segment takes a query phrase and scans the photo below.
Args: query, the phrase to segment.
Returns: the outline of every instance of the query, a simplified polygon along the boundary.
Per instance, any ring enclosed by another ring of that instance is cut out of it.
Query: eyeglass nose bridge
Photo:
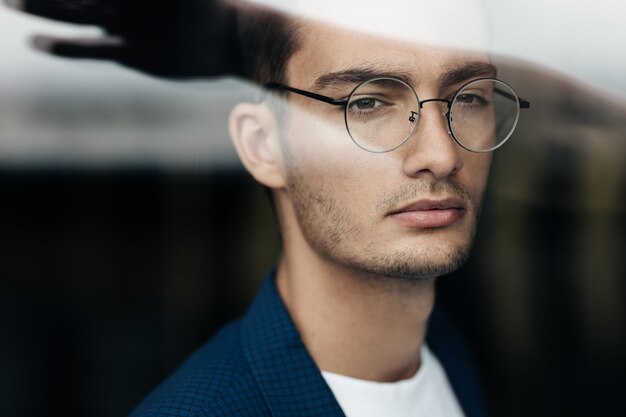
[[[451,104],[452,104],[451,100],[439,98],[434,98],[432,99],[428,99],[418,102],[419,110],[421,110],[424,104],[430,102],[441,102],[446,103],[447,109],[445,116],[448,120],[448,133],[451,133],[449,123],[450,125],[450,114]],[[421,112],[417,111],[411,111],[411,114],[408,119],[412,123],[416,122],[416,117]]]

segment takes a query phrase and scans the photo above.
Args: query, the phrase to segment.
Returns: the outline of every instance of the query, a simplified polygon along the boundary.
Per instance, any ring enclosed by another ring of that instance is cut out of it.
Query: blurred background
[[[30,18],[0,8],[0,364],[0,416],[118,416],[128,414],[136,403],[227,321],[244,312],[268,269],[274,264],[279,248],[277,231],[266,195],[239,166],[227,135],[225,121],[231,106],[251,93],[243,82],[230,79],[191,83],[162,82],[107,63],[65,61],[35,53],[26,46],[29,33],[51,31],[71,35],[80,29]],[[559,65],[524,55],[499,59],[500,75],[533,105],[522,117],[515,136],[496,155],[473,256],[464,269],[439,280],[439,302],[448,309],[471,344],[482,376],[488,407],[492,416],[621,416],[626,388],[626,162],[626,73],[600,63],[576,68],[578,49],[567,47]],[[571,61],[570,72],[559,71]]]

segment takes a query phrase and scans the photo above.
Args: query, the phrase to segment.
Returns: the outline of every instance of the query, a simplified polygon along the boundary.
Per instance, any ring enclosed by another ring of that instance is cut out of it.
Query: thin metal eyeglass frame
[[[433,98],[420,101],[418,96],[412,86],[398,79],[391,77],[380,77],[364,81],[358,84],[350,93],[347,100],[333,98],[309,91],[296,88],[281,83],[271,82],[267,83],[264,87],[269,90],[281,90],[294,93],[326,103],[331,105],[344,107],[344,115],[347,131],[352,140],[357,146],[366,151],[373,153],[384,153],[393,151],[404,144],[413,135],[417,122],[411,131],[404,140],[392,148],[379,151],[368,149],[364,147],[353,138],[348,125],[347,116],[347,105],[354,92],[364,84],[380,80],[390,80],[398,82],[407,86],[413,93],[417,99],[418,107],[418,111],[411,111],[411,115],[408,120],[412,123],[416,121],[415,115],[420,116],[420,112],[424,104],[430,102],[445,102],[449,111],[445,114],[448,124],[448,131],[458,145],[471,152],[478,153],[483,153],[490,152],[500,147],[507,141],[514,131],[518,121],[520,109],[530,109],[530,102],[516,95],[515,90],[504,81],[494,78],[478,78],[470,80],[460,87],[450,100],[441,98]],[[504,140],[495,146],[485,150],[478,150],[470,148],[459,141],[453,131],[452,127],[450,110],[453,102],[462,91],[469,85],[478,81],[495,81],[501,83],[510,89],[514,93],[511,94],[503,90],[496,88],[495,91],[504,96],[518,103],[518,111],[511,131]]]

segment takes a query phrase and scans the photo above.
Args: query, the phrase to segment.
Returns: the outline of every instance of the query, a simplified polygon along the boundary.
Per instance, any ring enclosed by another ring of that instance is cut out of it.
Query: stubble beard
[[[347,209],[337,197],[323,192],[324,187],[313,188],[295,169],[291,169],[288,178],[288,189],[298,224],[304,238],[308,244],[318,255],[326,260],[362,273],[361,275],[391,284],[400,281],[404,283],[420,283],[453,272],[465,263],[470,255],[480,211],[482,195],[474,199],[470,193],[449,179],[433,183],[418,181],[397,191],[387,198],[380,202],[378,209],[382,210],[400,200],[405,201],[422,195],[426,192],[448,191],[460,196],[465,200],[471,225],[468,235],[463,244],[459,245],[419,247],[410,247],[399,250],[384,247],[381,242],[371,241],[360,247],[356,246],[364,234],[361,226],[354,223]],[[436,229],[424,230],[424,234],[437,232]]]

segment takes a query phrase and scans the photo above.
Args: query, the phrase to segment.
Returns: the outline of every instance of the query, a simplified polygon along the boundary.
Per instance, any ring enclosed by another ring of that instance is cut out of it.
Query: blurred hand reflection
[[[33,40],[36,48],[60,57],[109,60],[155,76],[169,78],[194,78],[224,75],[241,75],[243,69],[237,33],[237,9],[234,2],[211,0],[187,0],[179,1],[157,0],[4,0],[7,5],[33,15],[69,23],[100,26],[105,33],[100,37],[68,39],[45,35],[36,35]]]

